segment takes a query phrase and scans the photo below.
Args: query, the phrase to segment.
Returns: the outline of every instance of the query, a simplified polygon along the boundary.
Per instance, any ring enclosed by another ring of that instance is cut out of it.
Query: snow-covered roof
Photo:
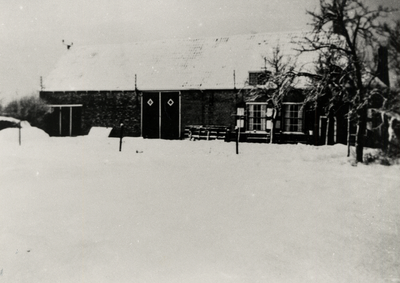
[[[21,121],[15,118],[3,116],[0,116],[0,121],[3,121],[17,124]]]
[[[27,128],[31,127],[30,123],[27,121],[22,121],[18,119],[11,117],[4,116],[0,116],[0,124],[3,124],[1,125],[0,126],[0,130],[11,127],[16,127]]]
[[[298,55],[296,40],[304,37],[305,33],[294,32],[296,33],[266,33],[209,38],[164,40],[149,42],[139,42],[127,44],[91,46],[74,46],[60,59],[55,68],[44,80],[43,84],[46,91],[95,90],[135,90],[135,75],[137,79],[137,89],[142,90],[173,90],[196,89],[231,89],[235,86],[240,89],[246,85],[249,71],[263,70],[265,66],[265,58],[272,58],[274,49],[279,46],[282,54],[288,58],[292,58],[291,62],[296,62],[297,71],[313,72],[316,54],[311,52]]]

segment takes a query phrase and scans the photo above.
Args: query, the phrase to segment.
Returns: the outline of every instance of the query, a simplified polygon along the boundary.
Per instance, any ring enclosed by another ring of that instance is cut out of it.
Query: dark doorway
[[[179,92],[144,92],[142,98],[142,134],[144,138],[180,139],[180,96]]]
[[[166,139],[180,139],[179,130],[180,125],[179,118],[180,120],[179,109],[179,93],[175,92],[170,92],[166,93],[162,93],[161,98],[161,138]]]
[[[147,93],[143,93],[142,108],[142,134],[144,138],[160,138],[160,133],[159,129],[160,125],[160,116],[159,114],[160,110],[159,97],[159,93]]]
[[[64,136],[70,136],[70,130],[72,126],[72,124],[70,124],[71,118],[71,107],[62,107],[61,110],[61,130],[60,128],[61,134],[59,135]]]
[[[51,108],[51,112],[46,118],[46,129],[47,133],[51,136],[60,136],[60,124],[59,120],[61,109],[60,107],[53,107]]]
[[[320,119],[320,134],[319,145],[324,145],[326,144],[327,134],[327,128],[328,124],[327,121],[328,121],[327,117],[323,116],[321,116]]]
[[[75,136],[81,134],[81,125],[82,109],[82,105],[50,105],[52,110],[46,120],[47,126],[46,130],[50,136]]]
[[[82,117],[82,107],[72,107],[72,116],[71,120],[72,124],[71,135],[74,136],[81,135],[82,133],[81,125]]]

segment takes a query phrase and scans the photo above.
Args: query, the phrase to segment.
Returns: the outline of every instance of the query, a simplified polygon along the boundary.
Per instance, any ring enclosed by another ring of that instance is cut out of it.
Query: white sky
[[[290,31],[307,29],[310,17],[306,15],[306,9],[313,10],[317,7],[318,0],[161,0],[1,0],[0,5],[0,98],[5,102],[11,97],[22,97],[39,89],[41,76],[46,76],[66,49],[62,44],[63,39],[68,43],[73,42],[74,46],[81,45],[116,43],[173,38],[220,36],[258,32]],[[400,8],[398,0],[367,0],[372,4],[380,4]]]

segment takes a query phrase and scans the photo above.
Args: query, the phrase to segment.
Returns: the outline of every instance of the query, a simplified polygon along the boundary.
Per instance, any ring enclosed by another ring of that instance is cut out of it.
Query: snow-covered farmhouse
[[[237,126],[241,127],[243,137],[256,140],[266,140],[270,138],[271,126],[269,122],[271,115],[275,117],[274,135],[280,142],[303,141],[311,140],[309,135],[317,130],[315,113],[301,107],[303,99],[301,94],[306,85],[303,81],[294,82],[292,89],[285,97],[278,113],[273,113],[272,109],[265,97],[250,97],[251,90],[263,83],[260,78],[271,71],[267,61],[272,58],[274,50],[279,46],[281,53],[295,65],[296,71],[313,72],[316,54],[305,53],[298,56],[296,49],[296,38],[304,36],[299,33],[265,33],[213,38],[166,40],[113,45],[89,46],[74,46],[67,50],[54,69],[44,80],[40,95],[52,108],[47,130],[50,135],[71,136],[85,134],[94,126],[112,127],[116,129],[123,123],[125,135],[140,136],[147,138],[180,139],[187,137],[188,133],[208,133],[208,138],[219,137],[218,129],[233,129]]]

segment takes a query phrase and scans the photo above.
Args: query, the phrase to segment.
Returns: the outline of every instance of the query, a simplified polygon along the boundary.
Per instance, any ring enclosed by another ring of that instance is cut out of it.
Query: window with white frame
[[[303,113],[302,104],[300,103],[284,103],[283,106],[284,115],[283,116],[283,123],[284,125],[283,130],[286,132],[303,132]]]
[[[260,104],[248,104],[248,130],[253,131],[264,131],[266,128],[266,114],[267,104],[262,104],[258,103]]]

